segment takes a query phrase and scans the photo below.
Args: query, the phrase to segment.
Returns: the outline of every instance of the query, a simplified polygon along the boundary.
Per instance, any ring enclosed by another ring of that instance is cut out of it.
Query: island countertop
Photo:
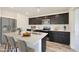
[[[15,41],[20,40],[22,40],[26,42],[28,44],[26,45],[32,48],[35,48],[35,44],[36,46],[40,40],[41,41],[48,33],[40,33],[42,32],[31,33],[31,36],[27,37],[22,37],[24,36],[19,35],[15,32],[11,32],[9,33],[5,33],[3,34],[11,37],[14,37]],[[40,42],[39,44],[41,44]]]

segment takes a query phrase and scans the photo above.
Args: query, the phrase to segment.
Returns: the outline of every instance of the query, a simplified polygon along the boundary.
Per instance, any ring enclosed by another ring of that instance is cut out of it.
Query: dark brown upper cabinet
[[[69,16],[68,13],[63,13],[65,14],[61,14],[53,15],[51,17],[50,24],[68,24],[69,22],[69,18],[68,20]]]
[[[29,25],[38,25],[42,24],[42,21],[46,19],[50,19],[50,24],[69,24],[69,13],[64,13],[62,14],[50,15],[39,17],[29,18]]]
[[[29,18],[29,24],[31,25],[35,25],[42,24],[42,19],[38,17],[39,18]]]

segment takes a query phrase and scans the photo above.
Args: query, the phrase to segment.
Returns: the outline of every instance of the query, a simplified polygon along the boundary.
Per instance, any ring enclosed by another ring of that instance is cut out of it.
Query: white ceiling
[[[33,17],[38,16],[51,14],[55,13],[66,12],[64,11],[68,12],[70,8],[71,7],[12,7],[14,8],[8,7],[3,7],[4,10],[9,10],[21,13],[29,17]]]

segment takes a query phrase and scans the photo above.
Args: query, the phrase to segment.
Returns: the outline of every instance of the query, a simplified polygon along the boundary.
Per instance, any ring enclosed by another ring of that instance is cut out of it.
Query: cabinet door
[[[63,43],[69,45],[70,43],[70,33],[68,32],[64,32],[64,36],[62,37],[63,39],[62,38]]]
[[[54,34],[54,40],[55,42],[64,43],[63,40],[65,39],[64,34],[63,32],[54,32],[53,36]]]
[[[65,14],[61,14],[53,15],[49,18],[51,18],[50,24],[68,24],[69,22],[69,21],[68,17],[69,19],[68,15],[69,17],[68,13],[63,13]]]
[[[33,25],[38,24],[36,25],[41,24],[42,24],[42,22],[41,18],[29,18],[29,24],[31,25]]]
[[[50,24],[57,24],[58,22],[56,18],[56,15],[52,15],[51,17],[50,15]]]
[[[52,31],[49,31],[49,35],[48,33],[49,39],[50,41],[54,42],[54,38],[53,33]]]
[[[10,21],[9,23],[9,18],[2,17],[2,32],[5,33],[10,31],[10,26],[9,25]]]
[[[16,19],[10,19],[10,31],[14,32],[16,29]]]
[[[56,14],[56,18],[59,24],[68,24],[69,19],[68,18],[68,13],[66,13],[57,15]]]

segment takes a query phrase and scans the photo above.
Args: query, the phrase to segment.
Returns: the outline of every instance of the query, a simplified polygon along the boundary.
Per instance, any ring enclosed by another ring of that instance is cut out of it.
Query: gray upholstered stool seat
[[[19,48],[20,52],[34,52],[34,49],[27,47],[27,45],[25,41],[19,40],[17,42],[17,47]]]

